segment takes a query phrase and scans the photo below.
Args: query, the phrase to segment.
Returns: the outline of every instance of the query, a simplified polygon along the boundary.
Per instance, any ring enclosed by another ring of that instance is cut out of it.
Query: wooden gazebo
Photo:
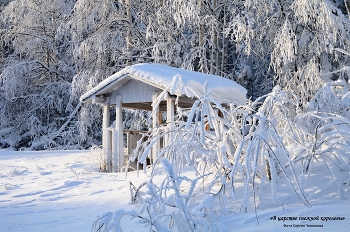
[[[153,111],[157,114],[162,111],[167,111],[167,123],[173,122],[175,107],[175,100],[177,99],[177,107],[186,108],[191,107],[198,96],[204,95],[204,86],[206,82],[212,99],[221,104],[225,107],[231,104],[240,105],[246,103],[246,90],[235,82],[219,76],[207,74],[156,64],[136,64],[138,65],[129,66],[111,76],[100,83],[88,92],[81,96],[80,101],[103,105],[103,147],[106,153],[108,166],[108,171],[112,171],[119,172],[124,165],[124,157],[131,154],[133,145],[131,141],[135,141],[140,138],[139,131],[125,131],[128,136],[128,143],[126,151],[129,154],[124,154],[123,139],[122,108],[129,108]],[[158,98],[159,94],[167,89],[168,91],[168,96],[160,102],[159,106],[155,110],[153,102]],[[116,109],[116,115],[115,126],[111,128],[110,121],[110,109],[113,105]],[[153,127],[157,127],[160,124],[158,116],[153,116]],[[176,86],[174,86],[173,77],[177,77],[182,81]],[[157,144],[153,152],[156,153],[160,150],[160,144]],[[173,84],[172,88],[168,87]]]

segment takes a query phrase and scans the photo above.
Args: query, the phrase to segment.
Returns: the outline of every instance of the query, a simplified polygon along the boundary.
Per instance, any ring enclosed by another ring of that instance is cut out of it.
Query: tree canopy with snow
[[[82,94],[96,86],[99,82],[130,64],[145,63],[158,63],[222,76],[236,81],[248,90],[248,97],[254,100],[270,92],[276,84],[285,89],[293,90],[306,110],[308,103],[325,83],[333,80],[348,81],[349,45],[349,32],[348,1],[332,0],[312,1],[294,0],[230,1],[215,0],[207,1],[142,1],[134,0],[116,1],[112,0],[104,1],[73,0],[57,1],[34,0],[10,0],[1,2],[0,33],[0,100],[0,146],[17,149],[76,148],[86,148],[100,143],[101,135],[101,108],[90,104],[80,105],[79,99]],[[130,121],[136,113],[128,111],[124,113],[126,120]]]

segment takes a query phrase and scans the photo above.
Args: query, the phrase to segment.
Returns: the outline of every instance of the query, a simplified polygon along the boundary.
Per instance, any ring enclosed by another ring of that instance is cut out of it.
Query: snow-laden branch
[[[65,123],[56,131],[52,133],[47,137],[43,137],[38,141],[33,142],[31,146],[27,149],[30,150],[34,150],[40,146],[51,141],[60,136],[61,136],[61,134],[66,128],[77,113],[81,106],[81,105],[80,101],[73,111],[66,119]]]
[[[171,133],[171,140],[167,140],[151,167],[150,180],[143,183],[132,192],[133,203],[138,202],[145,204],[137,216],[150,230],[162,230],[166,228],[177,230],[203,231],[209,228],[216,230],[225,230],[225,225],[215,223],[218,217],[230,216],[233,209],[240,209],[235,213],[253,210],[258,214],[258,209],[264,207],[264,202],[268,199],[275,205],[283,199],[278,196],[279,186],[286,181],[291,189],[291,194],[295,194],[306,206],[312,207],[303,190],[307,183],[306,179],[311,175],[313,166],[321,160],[334,177],[338,187],[338,195],[344,197],[344,186],[339,172],[345,175],[350,167],[349,142],[350,119],[347,113],[339,111],[340,108],[349,108],[349,101],[335,95],[330,84],[321,89],[312,101],[306,114],[299,110],[300,102],[296,95],[277,86],[272,92],[245,106],[228,109],[213,103],[209,91],[199,97],[189,111],[179,110],[179,114],[173,125],[162,125],[149,132],[137,146],[131,158],[132,161],[137,160],[145,164],[146,158],[150,156],[153,145],[162,138],[167,139]],[[191,179],[182,175],[182,170],[190,166],[197,178]],[[165,176],[161,184],[156,185],[153,180],[163,169]],[[170,87],[158,96],[162,97],[171,89]],[[267,188],[269,193],[272,196],[266,196]],[[316,104],[328,104],[322,106]]]

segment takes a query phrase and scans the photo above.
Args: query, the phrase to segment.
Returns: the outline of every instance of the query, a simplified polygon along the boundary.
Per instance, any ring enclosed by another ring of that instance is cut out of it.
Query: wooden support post
[[[112,145],[112,131],[110,126],[107,130],[108,134],[108,148],[107,165],[107,172],[112,172],[112,148],[113,150]]]
[[[174,113],[175,105],[173,99],[167,99],[167,123],[173,123],[174,121]]]
[[[112,171],[111,167],[112,163],[111,162],[112,160],[111,155],[112,157],[111,144],[111,139],[110,132],[108,129],[110,126],[110,98],[108,97],[106,97],[103,103],[103,116],[102,135],[102,144],[107,160],[107,171],[110,172]]]
[[[115,128],[113,131],[113,166],[114,172],[119,172],[124,165],[124,161],[123,142],[123,135],[122,114],[122,96],[117,94],[116,99],[116,115]]]
[[[159,115],[160,113],[159,108],[158,106],[156,110],[153,105],[152,107],[152,111],[155,113],[152,116],[152,123],[153,129],[157,128],[160,124]],[[158,140],[155,144],[153,148],[152,149],[152,158],[151,163],[155,160],[160,151],[160,140]],[[158,91],[153,94],[153,103],[155,102],[159,95]]]
[[[167,114],[168,134],[166,140],[165,146],[169,146],[171,142],[172,138],[172,134],[173,133],[169,132],[173,130],[174,117],[174,113],[175,105],[173,99],[169,98],[167,100]]]

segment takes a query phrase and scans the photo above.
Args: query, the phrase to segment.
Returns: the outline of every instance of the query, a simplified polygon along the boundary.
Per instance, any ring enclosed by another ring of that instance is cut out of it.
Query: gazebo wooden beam
[[[172,98],[168,98],[167,101],[167,118],[168,130],[169,130],[166,136],[165,137],[165,145],[166,147],[169,146],[172,140],[172,135],[171,131],[173,130],[175,106],[174,100]]]
[[[116,115],[115,126],[115,130],[113,130],[113,162],[113,166],[114,172],[120,172],[122,167],[124,166],[124,161],[123,140],[123,134],[122,113],[122,97],[121,95],[117,95],[115,99],[116,101],[115,108],[116,106]]]
[[[159,118],[160,111],[159,107],[155,108],[153,105],[152,110],[153,113],[152,118],[152,124],[153,129],[157,128],[160,124],[160,116]],[[152,149],[152,162],[156,159],[158,154],[159,154],[160,148],[160,140],[158,139],[155,144],[153,148]],[[153,102],[155,102],[159,95],[158,91],[153,94]]]
[[[98,102],[103,105],[103,114],[102,133],[103,147],[106,151],[107,157],[107,169],[109,172],[112,171],[112,159],[111,144],[112,140],[111,135],[111,131],[107,129],[110,127],[110,98],[108,97],[98,97]]]
[[[152,111],[152,107],[151,105],[152,103],[150,102],[148,103],[124,103],[121,105],[125,108],[136,109],[143,110]]]

